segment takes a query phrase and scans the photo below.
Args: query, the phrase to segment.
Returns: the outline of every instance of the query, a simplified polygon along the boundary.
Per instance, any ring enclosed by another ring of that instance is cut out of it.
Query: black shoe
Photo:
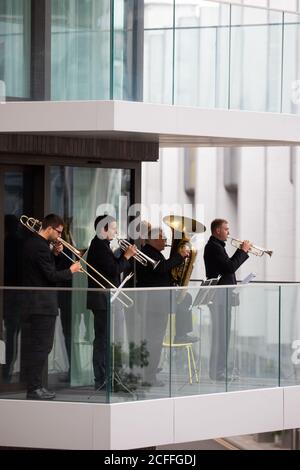
[[[42,387],[43,388],[39,388],[32,391],[28,391],[27,394],[26,398],[30,400],[52,400],[54,399],[56,395],[55,392],[51,392],[46,389]]]
[[[214,380],[220,382],[226,382],[227,379],[228,381],[228,379],[225,373],[221,373],[217,374],[217,375]]]
[[[152,382],[152,386],[157,387],[161,387],[165,386],[165,383],[163,381],[156,379],[153,381]]]
[[[186,334],[186,335],[179,336],[175,336],[174,339],[174,344],[176,344],[185,343],[183,344],[197,342],[201,339],[198,337],[194,336]]]
[[[160,387],[165,386],[165,383],[155,378],[153,379],[146,379],[141,385],[144,387],[152,387],[150,386],[156,387]]]

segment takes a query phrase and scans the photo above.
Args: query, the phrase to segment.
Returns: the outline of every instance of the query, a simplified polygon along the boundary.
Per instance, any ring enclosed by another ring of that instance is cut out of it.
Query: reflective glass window
[[[145,12],[144,25],[146,29],[153,28],[172,28],[173,26],[174,4],[174,0],[145,0],[144,3]]]
[[[52,83],[51,94],[52,100],[80,100],[109,99],[110,91],[110,1],[86,0],[52,0],[51,61],[51,77]]]
[[[280,112],[281,104],[281,68],[282,46],[282,13],[269,10],[232,6],[231,56],[230,71],[231,78],[230,97],[230,108],[258,111]]]
[[[146,30],[144,36],[144,97],[143,101],[153,103],[172,104],[173,86],[173,31],[165,29]]]
[[[286,113],[295,113],[300,114],[300,15],[284,14],[284,46],[283,69],[283,82],[282,111]]]
[[[230,13],[229,6],[211,3],[212,7],[207,6],[208,2],[186,2],[182,4],[178,4],[176,8],[175,53],[174,76],[174,100],[175,104],[198,106],[203,107],[227,107],[228,103],[229,58],[229,41],[230,33],[229,29]]]
[[[6,98],[30,98],[30,43],[31,29],[30,24],[31,4],[31,0],[0,0],[0,95],[1,99]]]

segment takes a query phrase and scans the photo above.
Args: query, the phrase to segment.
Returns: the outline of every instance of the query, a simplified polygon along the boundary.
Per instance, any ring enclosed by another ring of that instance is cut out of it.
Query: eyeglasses
[[[59,235],[62,235],[62,231],[57,229],[58,228],[52,227]]]

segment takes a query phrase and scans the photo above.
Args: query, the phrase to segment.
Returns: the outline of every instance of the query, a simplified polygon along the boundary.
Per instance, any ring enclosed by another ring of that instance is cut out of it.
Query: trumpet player
[[[49,400],[54,399],[55,393],[51,392],[44,388],[43,383],[43,370],[53,345],[56,316],[58,315],[58,302],[56,292],[48,291],[29,292],[26,316],[26,322],[29,326],[29,334],[30,338],[27,354],[27,399],[42,400]],[[24,244],[23,267],[23,285],[30,287],[55,287],[58,282],[70,279],[75,272],[79,272],[81,269],[80,263],[76,262],[67,269],[61,270],[56,270],[54,255],[58,255],[63,247],[59,245],[51,251],[50,244],[56,241],[62,234],[64,223],[60,217],[54,214],[50,214],[43,219],[39,232],[35,232]]]
[[[243,241],[232,257],[229,257],[225,248],[227,240],[229,236],[229,224],[227,220],[223,219],[214,219],[211,224],[211,235],[204,249],[204,259],[207,279],[216,278],[220,275],[219,285],[237,285],[235,272],[249,257],[248,253],[252,244],[247,240]],[[231,306],[238,304],[236,297],[232,296],[228,311],[228,315],[226,317],[226,309],[227,303],[225,291],[216,289],[214,300],[209,306],[211,314],[212,330],[210,361],[210,378],[213,380],[225,381],[226,377],[226,361],[228,349],[231,318]]]
[[[94,226],[96,234],[90,245],[87,256],[87,262],[91,265],[117,287],[120,285],[120,274],[130,268],[129,259],[135,256],[137,252],[135,245],[130,245],[125,252],[121,253],[120,257],[116,258],[110,247],[110,242],[117,236],[117,223],[115,218],[109,215],[100,215],[95,219]],[[93,346],[93,366],[94,372],[95,390],[104,390],[106,387],[106,360],[107,338],[107,330],[108,294],[104,292],[93,292],[89,291],[87,295],[87,308],[93,311],[94,319],[94,328],[95,336]],[[88,288],[100,288],[90,276],[88,282]],[[93,276],[95,276],[94,272],[88,268],[88,272]],[[108,289],[111,286],[107,285]]]

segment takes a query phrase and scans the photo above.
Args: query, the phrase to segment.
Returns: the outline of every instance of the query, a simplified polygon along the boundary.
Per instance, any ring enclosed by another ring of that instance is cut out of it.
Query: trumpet
[[[256,256],[263,256],[264,253],[268,254],[271,257],[273,253],[273,251],[272,250],[268,250],[257,246],[253,244],[252,243],[248,252]],[[239,248],[240,248],[243,243],[243,241],[232,237],[229,237],[227,238],[231,240],[231,243],[234,247]]]
[[[120,289],[111,282],[102,274],[98,271],[83,258],[81,254],[81,251],[77,250],[74,246],[64,240],[58,236],[57,241],[70,251],[82,262],[87,266],[94,272],[107,284],[112,288],[118,291]],[[32,218],[25,215],[21,215],[20,220],[21,224],[34,233],[38,233],[41,227],[42,223],[37,219]],[[115,297],[127,308],[133,307],[133,302],[131,298],[124,293],[125,292],[120,291],[123,296],[123,300],[119,296]],[[93,276],[85,269],[81,266],[81,271],[89,277],[101,287],[101,288],[105,289],[108,288],[104,285],[97,279]],[[61,253],[72,262],[74,263],[75,261],[63,251]],[[128,280],[130,276],[126,278]]]
[[[136,249],[137,253],[134,257],[134,259],[144,266],[146,266],[149,264],[151,265],[153,269],[157,269],[156,268],[160,262],[160,260],[157,261],[148,256],[138,249]],[[120,247],[122,251],[126,251],[128,248],[132,246],[126,239],[117,239]]]

